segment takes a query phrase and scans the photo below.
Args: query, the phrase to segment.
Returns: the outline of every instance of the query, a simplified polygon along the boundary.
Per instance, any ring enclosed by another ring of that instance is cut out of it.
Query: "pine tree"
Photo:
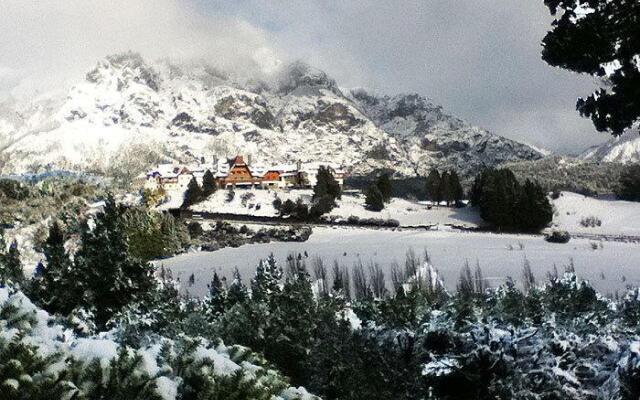
[[[187,208],[203,200],[204,196],[203,192],[194,176],[190,181],[184,194],[184,198],[182,208]]]
[[[214,319],[216,319],[223,315],[227,307],[227,298],[228,296],[226,288],[223,285],[221,280],[216,272],[214,272],[214,275],[210,285],[209,294],[208,305],[208,309],[210,316]]]
[[[85,305],[95,309],[96,325],[103,328],[108,320],[130,302],[142,297],[154,287],[153,268],[150,264],[131,256],[123,217],[124,207],[117,205],[113,196],[109,195],[105,202],[104,210],[95,216],[94,225],[91,229],[87,223],[83,224],[81,235],[81,247],[75,257],[75,264],[78,280],[75,284],[84,291],[83,300]]]
[[[314,320],[315,304],[309,276],[303,263],[298,263],[294,275],[286,279],[281,293],[277,297],[273,318],[269,322],[270,328],[266,343],[265,354],[266,358],[273,361],[285,374],[291,378],[294,384],[301,385],[308,379],[306,367],[311,345]]]
[[[247,290],[245,286],[242,282],[241,275],[237,267],[235,268],[233,274],[233,280],[228,289],[227,294],[228,306],[230,307],[236,304],[245,302],[247,300],[248,296]]]
[[[446,203],[448,207],[453,200],[453,190],[450,177],[449,172],[446,171],[441,174],[440,187],[439,191],[441,194],[442,198]]]
[[[375,184],[381,192],[384,202],[387,203],[391,200],[393,189],[392,183],[390,177],[390,173],[384,172],[377,178]]]
[[[0,230],[0,284],[12,283],[15,284],[21,284],[24,280],[24,276],[17,242],[14,240],[9,246],[5,253],[6,246],[3,234],[5,233]]]
[[[203,195],[205,198],[210,196],[212,194],[217,190],[217,184],[212,172],[208,169],[207,169],[203,177],[202,186]]]
[[[458,175],[455,170],[450,170],[449,175],[450,185],[452,193],[452,200],[457,203],[461,201],[464,197],[464,192]]]
[[[283,272],[282,268],[278,266],[273,253],[265,260],[261,260],[256,270],[256,275],[251,283],[251,288],[252,300],[260,302],[266,301],[274,294],[280,291],[280,282],[283,276]]]
[[[500,229],[512,229],[528,231],[538,230],[547,225],[551,220],[553,215],[551,206],[541,186],[529,181],[523,186],[519,184],[514,175],[509,169],[488,169],[481,172],[475,179],[471,195],[472,205],[480,207],[480,214],[483,219]]]
[[[370,210],[378,212],[384,209],[384,200],[383,196],[376,184],[370,184],[366,191],[365,198],[365,207]]]
[[[441,177],[439,173],[436,169],[432,169],[426,179],[426,189],[427,197],[429,200],[438,204],[442,201],[441,184]]]
[[[537,231],[547,226],[552,221],[553,211],[548,199],[546,195],[540,186],[527,179],[522,189],[515,207],[516,217],[516,223],[521,229],[533,231]]]
[[[54,221],[49,228],[49,234],[43,246],[43,251],[47,265],[40,264],[32,281],[32,289],[38,303],[47,311],[51,313],[58,313],[63,315],[67,315],[78,305],[82,294],[77,292],[76,287],[77,277],[68,253],[65,248],[65,239],[63,230],[58,221]]]
[[[313,192],[313,199],[319,198],[327,195],[331,196],[334,200],[341,198],[341,189],[339,184],[334,177],[330,169],[324,166],[320,166],[317,173],[317,181],[314,187]]]

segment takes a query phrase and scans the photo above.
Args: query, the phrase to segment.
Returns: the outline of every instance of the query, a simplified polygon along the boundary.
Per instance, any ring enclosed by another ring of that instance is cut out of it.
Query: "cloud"
[[[0,75],[0,94],[21,81],[20,87],[45,89],[76,81],[105,55],[128,50],[138,51],[147,58],[199,58],[221,67],[254,73],[275,71],[281,60],[301,59],[327,72],[345,87],[366,87],[382,93],[415,92],[428,96],[455,115],[502,135],[555,150],[574,152],[607,139],[607,135],[596,133],[589,121],[580,118],[575,109],[575,98],[590,93],[595,83],[590,79],[549,67],[540,58],[540,41],[549,27],[550,18],[542,0],[412,0],[380,2],[329,0],[317,1],[253,0],[231,1],[209,0],[80,0],[46,1],[2,0],[0,4],[0,66],[11,72]]]
[[[334,76],[341,85],[370,87],[386,93],[415,92],[428,96],[455,115],[502,135],[557,150],[575,152],[585,147],[608,139],[607,135],[597,133],[588,121],[581,118],[575,110],[576,98],[590,93],[594,86],[592,79],[550,67],[541,60],[541,40],[550,26],[551,18],[542,0],[464,0],[446,1],[436,0],[377,2],[328,0],[320,2],[302,1],[297,2],[246,0],[226,11],[264,28],[271,43],[309,61]]]
[[[4,69],[19,71],[20,76],[44,85],[43,90],[68,80],[75,81],[106,55],[131,50],[136,51],[149,58],[201,58],[224,68],[272,68],[278,57],[268,43],[261,29],[237,17],[211,15],[203,16],[198,8],[186,1],[170,0],[143,0],[137,1],[121,0],[99,1],[73,0],[39,2],[19,0],[3,0],[0,6],[0,52]],[[8,81],[0,80],[0,88],[15,84],[15,80]]]

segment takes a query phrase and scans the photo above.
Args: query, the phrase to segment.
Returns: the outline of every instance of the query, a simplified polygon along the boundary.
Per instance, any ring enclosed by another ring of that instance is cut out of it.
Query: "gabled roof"
[[[244,161],[242,156],[241,155],[237,155],[237,156],[233,158],[228,160],[228,163],[230,167],[237,166],[246,166],[246,164]]]

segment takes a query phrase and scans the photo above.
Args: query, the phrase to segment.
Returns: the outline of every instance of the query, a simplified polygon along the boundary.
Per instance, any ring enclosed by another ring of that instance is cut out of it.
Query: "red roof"
[[[246,165],[241,155],[237,155],[235,158],[228,160],[228,162],[230,166],[237,165]]]

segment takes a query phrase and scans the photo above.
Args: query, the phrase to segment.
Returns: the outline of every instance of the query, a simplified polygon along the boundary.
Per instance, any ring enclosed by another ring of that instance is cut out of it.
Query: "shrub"
[[[195,238],[200,237],[203,233],[203,229],[200,223],[196,222],[197,221],[193,221],[188,224],[187,228],[189,233],[190,238]]]
[[[235,197],[235,190],[234,192],[233,188],[229,188],[229,189],[227,192],[225,199],[226,202],[232,202]]]
[[[580,224],[584,227],[599,227],[603,224],[602,223],[600,219],[594,216],[588,216],[590,217],[585,217],[581,219]]]
[[[566,231],[564,231],[554,230],[549,234],[545,236],[545,240],[548,242],[555,243],[567,243],[569,242],[571,238],[570,234]]]
[[[250,192],[246,192],[241,195],[241,203],[243,207],[246,207],[248,202],[252,200],[255,196],[254,194]]]

